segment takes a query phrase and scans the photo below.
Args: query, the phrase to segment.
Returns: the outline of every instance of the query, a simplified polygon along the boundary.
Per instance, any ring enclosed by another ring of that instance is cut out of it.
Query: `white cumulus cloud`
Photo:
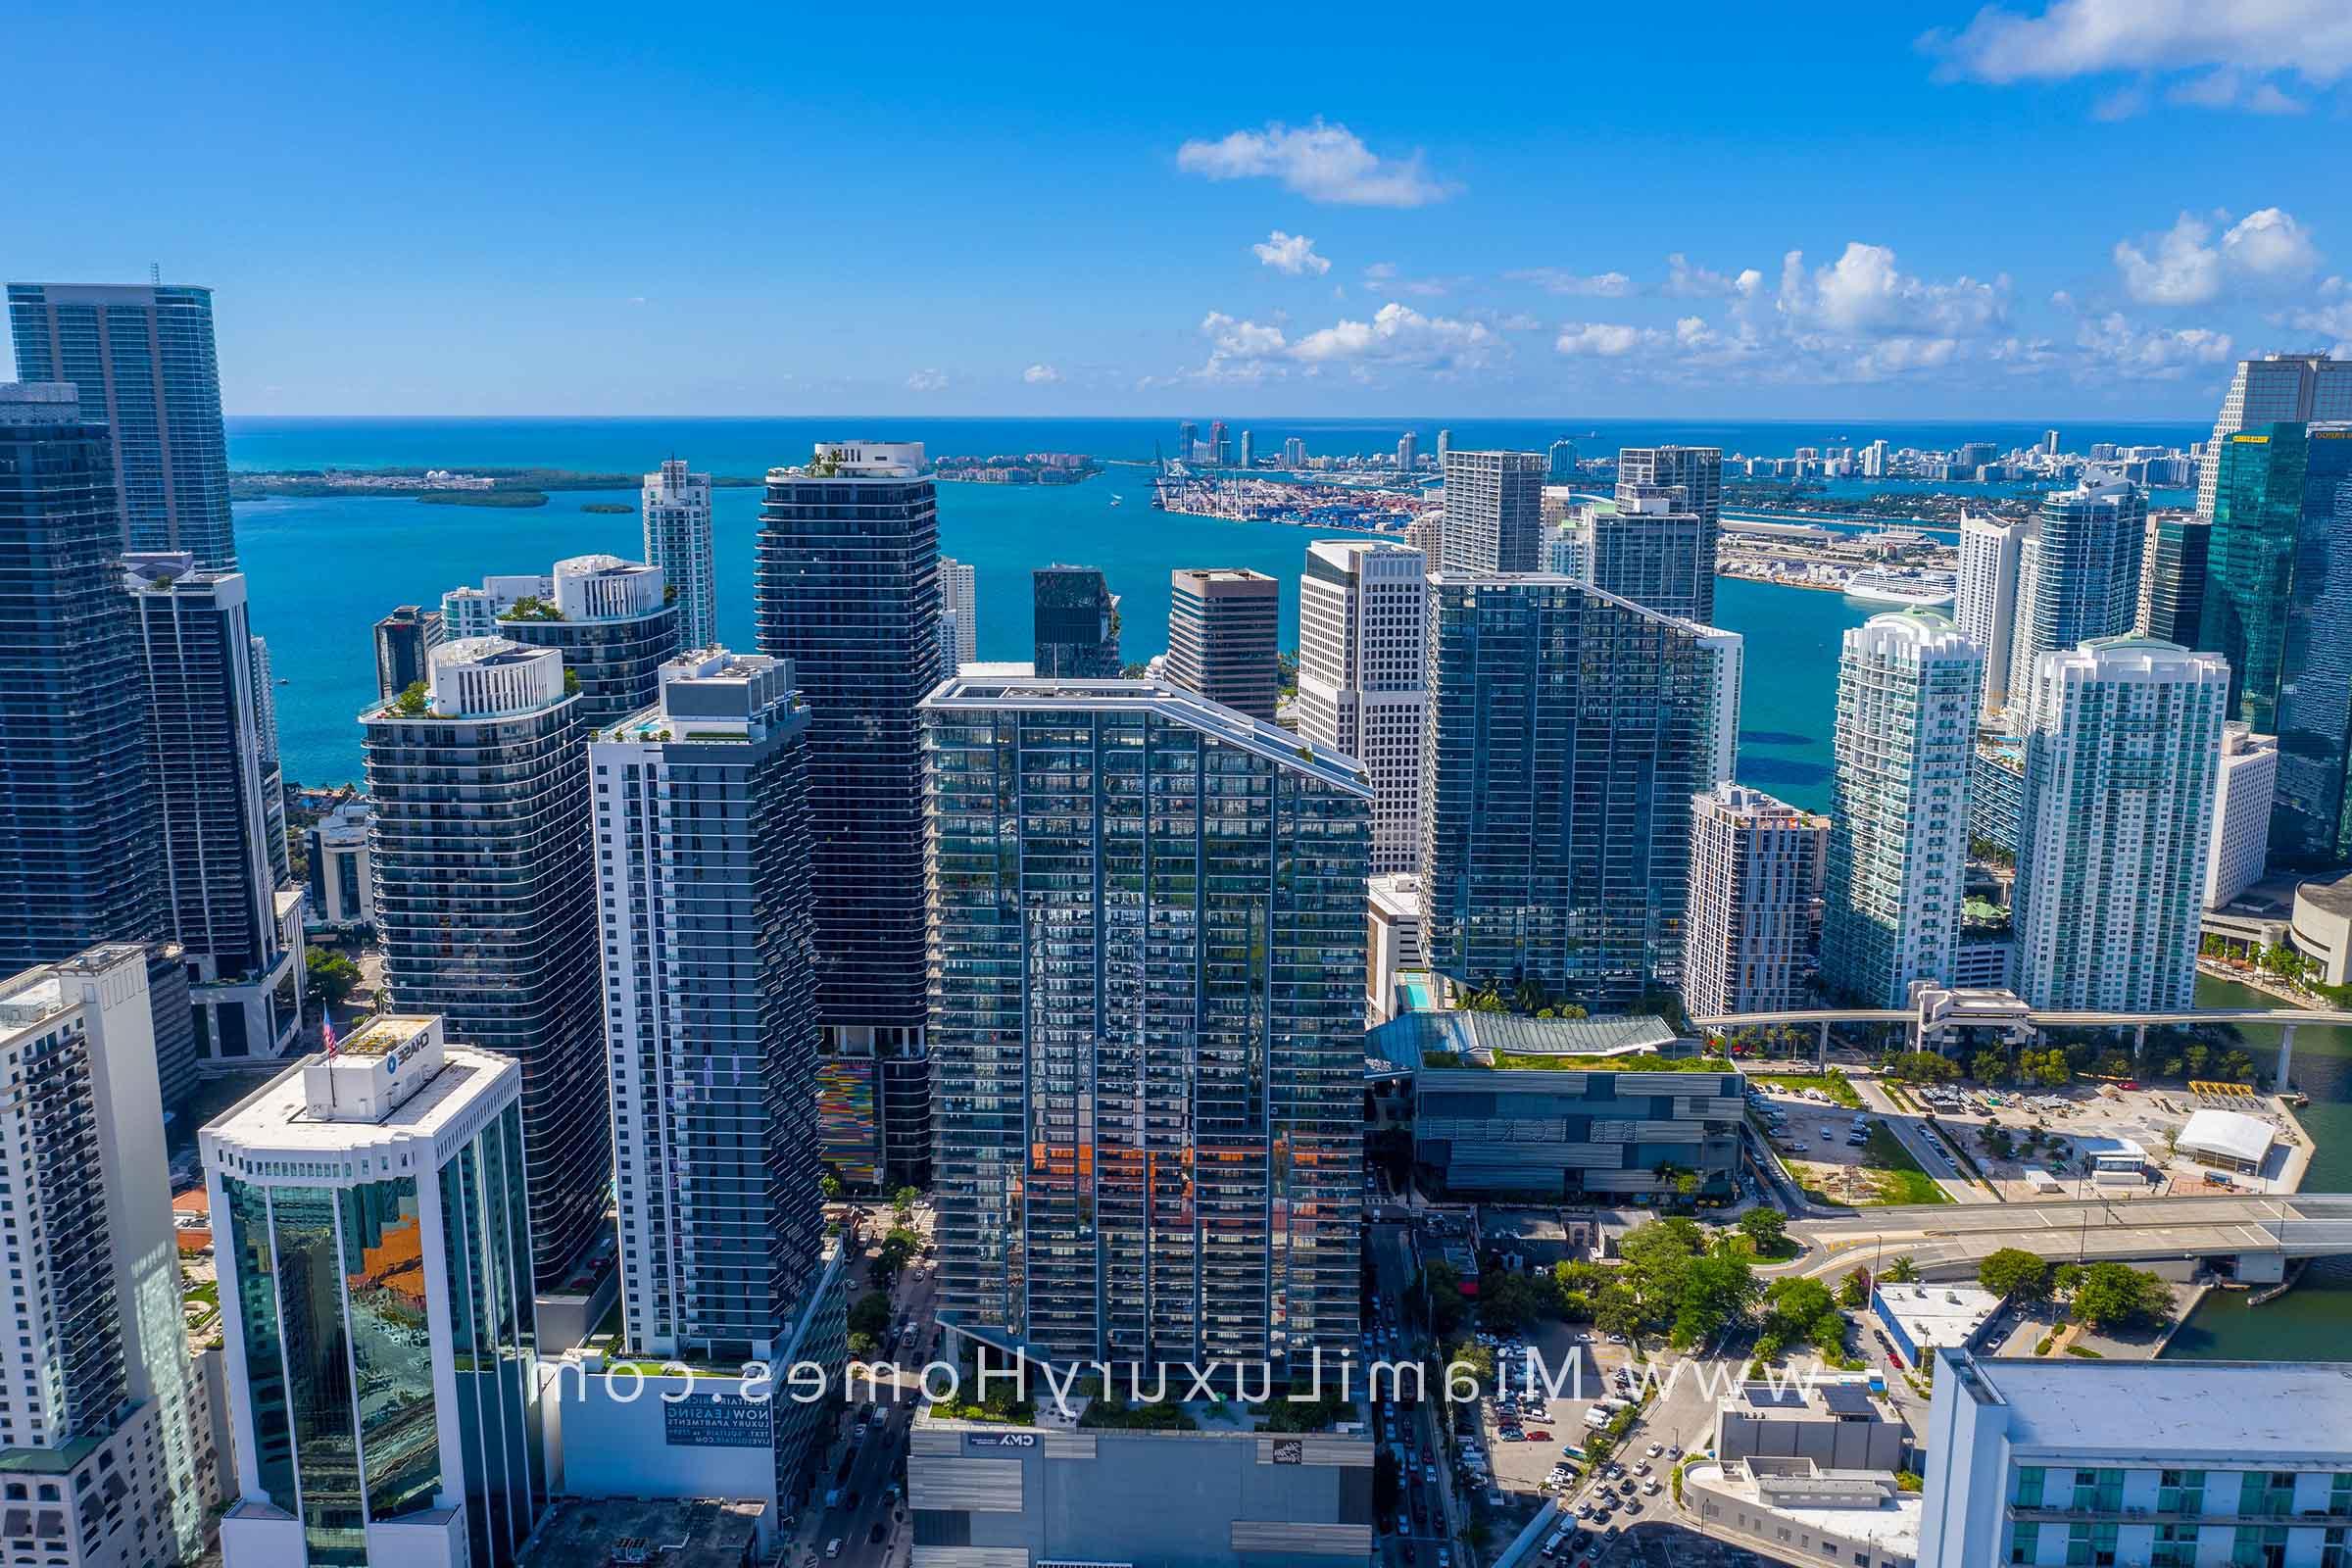
[[[1948,282],[1932,282],[1899,271],[1892,249],[1850,241],[1838,261],[1806,272],[1801,251],[1790,250],[1785,257],[1778,307],[1796,325],[1851,334],[1893,336],[1957,337],[1985,332],[2006,319],[2008,280],[2004,274],[1985,284],[1964,275]]]
[[[1310,364],[1334,361],[1374,360],[1438,368],[1481,363],[1501,341],[1484,322],[1424,315],[1399,302],[1387,303],[1367,321],[1344,319],[1300,338],[1290,350],[1295,359]]]
[[[1683,253],[1674,253],[1668,256],[1669,274],[1662,291],[1670,297],[1683,298],[1720,297],[1752,298],[1760,291],[1764,275],[1756,269],[1746,269],[1733,274],[1691,266]]]
[[[2204,328],[2140,329],[2119,312],[2084,318],[2078,323],[2077,342],[2090,363],[2084,368],[2089,375],[2121,373],[2158,379],[2178,379],[2193,367],[2223,364],[2231,358],[2232,340],[2229,334]]]
[[[1505,280],[1531,283],[1555,295],[1613,298],[1625,297],[1634,291],[1629,274],[1613,270],[1595,274],[1579,274],[1557,268],[1538,268],[1511,271],[1504,274]]]
[[[1022,378],[1025,383],[1033,385],[1057,383],[1062,379],[1061,374],[1056,368],[1049,364],[1037,363],[1026,368],[1022,373]]]
[[[945,372],[935,368],[918,368],[908,375],[906,383],[908,389],[919,392],[930,392],[944,389],[949,383],[949,378]]]
[[[2231,278],[2261,286],[2298,281],[2316,271],[2320,258],[2316,245],[2292,215],[2275,207],[2254,212],[2230,226],[2214,243],[2212,224],[2184,211],[2166,233],[2144,242],[2119,241],[2113,257],[2128,295],[2136,303],[2165,306],[2202,305],[2221,297],[2227,280]]]
[[[1452,188],[1429,175],[1419,150],[1402,159],[1379,157],[1344,124],[1328,123],[1318,117],[1301,127],[1271,121],[1262,130],[1236,130],[1218,139],[1191,139],[1177,149],[1177,168],[1215,180],[1269,176],[1307,200],[1327,204],[1412,208],[1443,200]]]
[[[1309,236],[1290,234],[1278,228],[1270,232],[1267,241],[1253,244],[1250,249],[1263,265],[1292,275],[1322,275],[1329,272],[1332,263],[1314,251],[1314,242]]]
[[[1661,341],[1664,335],[1655,330],[1622,323],[1578,322],[1564,324],[1554,342],[1555,351],[1564,355],[1584,357],[1618,358]]]
[[[1942,58],[1944,74],[2000,83],[2030,79],[2058,80],[2119,72],[2202,73],[2207,94],[2218,91],[2220,74],[2230,73],[2232,97],[2242,76],[2288,71],[2313,84],[2330,84],[2352,70],[2352,8],[2337,0],[2057,0],[2034,16],[1988,4],[1957,34],[1939,29],[1921,36],[1920,47]]]

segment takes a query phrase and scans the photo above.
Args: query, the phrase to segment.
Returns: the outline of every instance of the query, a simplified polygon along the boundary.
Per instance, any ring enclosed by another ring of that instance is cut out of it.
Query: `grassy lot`
[[[1950,1203],[1954,1200],[1882,1123],[1874,1124],[1858,1168],[1862,1181],[1849,1197],[1844,1182],[1832,1179],[1839,1167],[1811,1162],[1793,1156],[1788,1161],[1810,1199],[1820,1202],[1874,1206]]]
[[[1809,1089],[1820,1091],[1836,1104],[1850,1109],[1862,1109],[1862,1100],[1842,1074],[1811,1075],[1752,1075],[1750,1082],[1771,1089],[1799,1094]]]

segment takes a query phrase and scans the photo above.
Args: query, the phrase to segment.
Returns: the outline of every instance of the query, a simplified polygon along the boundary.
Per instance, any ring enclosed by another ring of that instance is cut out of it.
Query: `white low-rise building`
[[[2205,1107],[2194,1112],[2177,1140],[2180,1152],[2200,1162],[2247,1174],[2260,1174],[2277,1139],[2273,1127],[2263,1119],[2245,1113]]]
[[[2279,1568],[2323,1568],[2343,1562],[2352,1526],[2352,1366],[2337,1363],[1983,1359],[1947,1348],[1937,1353],[1925,1448],[1920,1568],[1984,1568],[1988,1565],[2138,1564],[2161,1568],[2229,1564]]]
[[[1821,1469],[1812,1459],[1759,1457],[1691,1463],[1684,1472],[1683,1502],[1686,1512],[1695,1514],[1704,1533],[1757,1548],[1783,1560],[1810,1560],[1863,1568],[1912,1568],[1918,1558],[1924,1507],[1921,1495],[1903,1492],[1893,1474],[1876,1471]]]
[[[1873,1315],[1889,1336],[1905,1366],[1918,1367],[1938,1348],[1971,1348],[2001,1303],[2001,1298],[1973,1285],[1950,1283],[1881,1283],[1873,1286],[1869,1303]]]

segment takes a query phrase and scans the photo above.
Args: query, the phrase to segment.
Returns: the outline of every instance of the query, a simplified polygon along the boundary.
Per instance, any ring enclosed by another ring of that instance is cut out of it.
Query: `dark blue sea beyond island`
[[[530,467],[638,474],[673,454],[713,474],[752,476],[806,458],[816,440],[855,437],[923,441],[933,457],[1054,451],[1085,453],[1113,466],[1077,487],[941,485],[942,551],[976,567],[980,658],[1028,658],[1030,568],[1057,561],[1101,565],[1123,600],[1124,651],[1137,661],[1164,650],[1171,569],[1206,565],[1253,567],[1283,580],[1285,646],[1296,645],[1295,584],[1310,529],[1158,514],[1149,508],[1148,462],[1176,439],[1175,419],[777,418],[380,418],[236,416],[227,421],[231,465],[248,472],[390,466]],[[540,570],[562,557],[596,551],[643,555],[635,490],[554,493],[543,509],[487,510],[357,496],[238,503],[237,538],[259,630],[271,646],[285,772],[306,785],[355,780],[361,772],[357,712],[375,696],[370,624],[397,604],[435,605],[445,589],[494,573]],[[1748,638],[1740,777],[1806,807],[1825,808],[1838,638],[1873,612],[1840,596],[1724,580],[1717,618]],[[1799,447],[1888,442],[1934,449],[1984,439],[2003,450],[2038,439],[2047,422],[1878,424],[1867,421],[1322,420],[1229,418],[1264,454],[1297,435],[1312,456],[1390,452],[1407,428],[1431,454],[1442,426],[1457,446],[1543,449],[1565,435],[1587,456],[1612,455],[1620,446],[1669,442],[1722,446],[1727,454],[1785,457]],[[752,554],[760,491],[720,488],[714,503],[721,638],[737,648],[752,648]],[[2206,433],[2191,424],[2061,427],[2067,447],[2084,451],[2093,440],[2185,444]],[[632,514],[583,513],[593,503],[626,503]]]

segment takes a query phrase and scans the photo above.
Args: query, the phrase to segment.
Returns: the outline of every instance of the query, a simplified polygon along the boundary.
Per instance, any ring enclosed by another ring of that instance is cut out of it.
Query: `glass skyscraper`
[[[394,701],[362,713],[376,912],[391,1005],[442,1015],[464,1042],[514,1057],[521,1065],[520,1104],[528,1142],[534,1272],[540,1286],[554,1286],[604,1224],[612,1174],[584,737],[560,655],[493,637],[446,643],[432,654],[424,702]]]
[[[2201,648],[2201,614],[2207,580],[2212,518],[2189,511],[2164,511],[2151,514],[2147,521],[2136,633],[2192,649]]]
[[[240,1500],[220,1526],[227,1560],[443,1568],[511,1563],[547,1507],[518,1064],[498,1054],[444,1045],[439,1017],[379,1015],[330,1054],[291,1067],[201,1132],[218,1246],[227,1389]]]
[[[77,387],[84,422],[109,426],[126,548],[136,551],[186,551],[206,569],[233,569],[235,554],[210,288],[163,285],[11,284],[7,288],[18,374],[25,381],[65,381]]]
[[[900,1068],[876,1080],[896,1101],[879,1107],[885,1184],[924,1184],[930,1167],[929,1107],[909,1101],[927,1095],[923,761],[919,703],[940,679],[937,505],[920,444],[824,443],[805,467],[769,471],[757,547],[755,589],[760,653],[789,662],[811,714],[808,748],[810,827],[817,942],[819,1017],[832,1054],[877,1057]]]
[[[1037,679],[951,681],[924,704],[931,751],[932,1041],[938,1071],[938,1227],[943,1309],[962,1332],[1055,1362],[1099,1359],[1140,1366],[1290,1363],[1341,1353],[1358,1331],[1362,996],[1372,789],[1354,761],[1160,682]]]
[[[1117,678],[1121,675],[1119,600],[1109,592],[1104,574],[1095,567],[1055,564],[1033,571],[1033,666],[1038,673],[1068,678]]]
[[[2030,692],[2036,660],[2045,653],[2071,650],[2089,640],[2128,634],[2136,620],[2146,528],[2146,493],[2126,481],[2093,473],[2073,490],[2044,495],[2037,514],[2027,521],[2019,542],[2011,647],[2006,667],[2007,686],[2012,693]]]
[[[82,416],[71,385],[0,383],[0,973],[63,959],[103,941],[150,941],[165,931],[156,865],[161,839],[146,777],[146,710],[140,699],[140,644],[122,567],[122,529],[106,428]]]
[[[2230,434],[2209,461],[2216,473],[2201,645],[2224,656],[2230,666],[2230,717],[2279,739],[2269,855],[2278,864],[2308,868],[2352,861],[2346,780],[2352,755],[2352,423],[2278,422]]]
[[[1524,979],[1597,1006],[1620,1008],[1674,978],[1682,954],[1693,795],[1711,784],[1713,662],[1700,644],[1705,629],[1643,609],[1572,578],[1549,574],[1504,576],[1447,571],[1432,576],[1423,886],[1429,963],[1460,985],[1511,987]]]

